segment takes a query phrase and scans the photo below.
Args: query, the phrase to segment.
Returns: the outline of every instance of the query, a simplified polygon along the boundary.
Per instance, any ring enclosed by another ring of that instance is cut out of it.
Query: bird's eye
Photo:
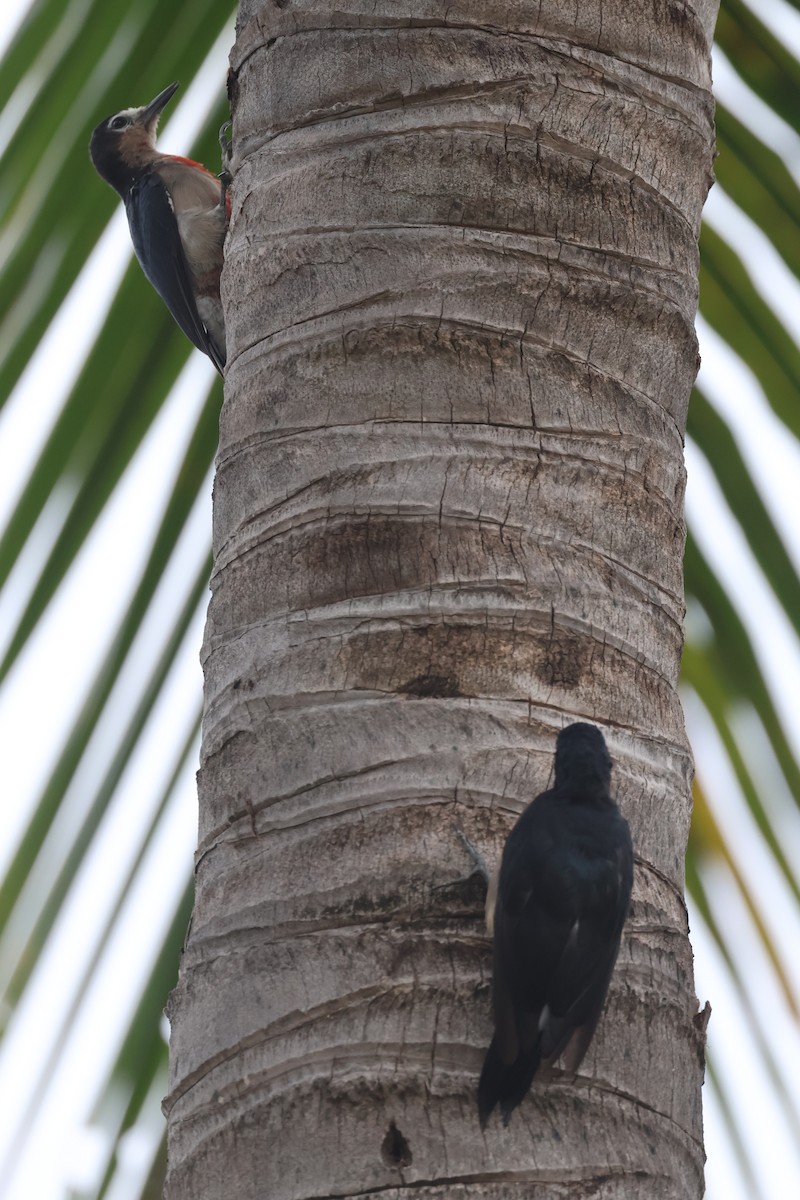
[[[127,118],[123,116],[115,116],[110,122],[108,127],[112,130],[122,130],[128,123]]]

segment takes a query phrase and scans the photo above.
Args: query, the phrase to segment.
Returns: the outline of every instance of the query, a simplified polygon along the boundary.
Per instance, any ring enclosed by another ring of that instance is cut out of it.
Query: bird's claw
[[[232,182],[232,176],[230,171],[232,156],[232,143],[229,139],[228,134],[232,127],[232,121],[230,118],[221,125],[219,132],[219,142],[221,153],[221,170],[219,176],[224,189],[228,188]]]
[[[488,886],[490,877],[490,873],[485,860],[483,856],[474,844],[466,835],[460,827],[456,826],[455,831],[462,842],[473,864],[473,869],[469,875],[480,874]]]

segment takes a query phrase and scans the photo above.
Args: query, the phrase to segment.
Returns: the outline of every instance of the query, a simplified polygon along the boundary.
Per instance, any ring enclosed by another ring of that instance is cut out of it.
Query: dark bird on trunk
[[[633,854],[629,828],[610,794],[611,760],[601,731],[587,723],[575,723],[560,731],[556,745],[554,786],[537,797],[523,812],[507,839],[497,880],[487,899],[487,923],[493,935],[493,1007],[495,1032],[482,1069],[477,1096],[482,1129],[498,1104],[505,1124],[528,1091],[539,1067],[563,1055],[566,1070],[575,1071],[584,1057],[600,1017],[619,948],[632,888]]]
[[[220,278],[223,261],[223,246],[230,213],[230,202],[225,185],[201,164],[187,158],[160,153],[154,145],[160,114],[179,85],[174,82],[145,106],[125,109],[104,119],[94,130],[90,144],[90,157],[99,175],[117,191],[123,199],[135,253],[148,279],[163,300],[178,325],[194,345],[208,356],[221,374],[226,361],[225,329],[220,294]]]

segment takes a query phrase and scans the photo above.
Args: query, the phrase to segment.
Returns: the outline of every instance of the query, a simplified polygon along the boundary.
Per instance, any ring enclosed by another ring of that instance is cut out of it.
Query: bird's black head
[[[555,756],[555,787],[588,793],[606,795],[609,789],[612,763],[603,735],[597,727],[588,723],[578,722],[565,727],[558,735]]]
[[[175,81],[145,106],[123,110],[104,119],[94,130],[90,142],[90,157],[99,175],[124,197],[132,184],[157,156],[155,141],[160,115],[179,85]]]

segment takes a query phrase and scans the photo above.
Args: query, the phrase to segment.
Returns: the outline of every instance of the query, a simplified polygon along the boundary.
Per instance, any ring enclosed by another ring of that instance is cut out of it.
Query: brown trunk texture
[[[682,641],[683,428],[696,363],[697,231],[711,170],[713,140],[709,52],[714,5],[662,0],[450,0],[243,0],[231,69],[236,169],[224,281],[229,359],[215,492],[215,569],[204,651],[206,690],[195,913],[173,999],[168,1194],[170,1200],[297,1200],[335,1196],[693,1200],[702,1194],[701,1049],[682,887],[692,771],[676,689]],[[548,782],[556,732],[574,718],[598,723],[613,753],[615,794],[632,827],[637,859],[633,905],[605,1012],[580,1074],[538,1080],[506,1130],[496,1119],[480,1134],[475,1083],[490,1034],[490,957],[478,880],[454,882],[470,868],[455,830],[463,828],[494,863],[516,815]]]

